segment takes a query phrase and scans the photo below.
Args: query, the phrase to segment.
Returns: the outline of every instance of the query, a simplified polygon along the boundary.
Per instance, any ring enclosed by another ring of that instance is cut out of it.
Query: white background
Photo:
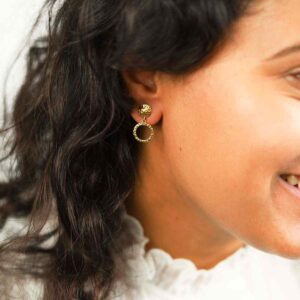
[[[13,98],[19,87],[25,74],[25,56],[27,47],[25,43],[28,35],[41,7],[44,3],[44,0],[0,0],[0,125],[2,125],[3,111],[4,111],[3,100],[4,91],[3,87],[6,74],[8,70],[12,69],[7,86],[7,108],[10,112],[13,101]],[[24,49],[21,53],[21,55],[12,68],[11,65],[22,48]],[[36,33],[39,34],[43,33],[45,26],[40,26]],[[0,179],[3,180],[3,165],[0,165]],[[0,156],[3,155],[2,141],[0,136]]]
[[[38,14],[39,9],[41,8],[44,2],[43,0],[0,0],[0,93],[1,97],[0,108],[1,121],[3,108],[2,104],[3,92],[3,84],[7,70],[9,69],[14,59],[26,41],[26,36],[29,32]],[[23,54],[17,62],[12,70],[13,71],[9,81],[8,91],[10,95],[14,94],[24,75],[24,68],[25,60],[24,56],[25,50]],[[11,98],[9,98],[9,104],[11,104]]]

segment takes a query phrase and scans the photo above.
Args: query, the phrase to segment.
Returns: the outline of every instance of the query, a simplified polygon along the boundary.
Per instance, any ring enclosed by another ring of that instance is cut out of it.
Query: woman
[[[6,158],[16,156],[9,173],[9,181],[2,183],[0,188],[3,231],[7,233],[18,217],[27,224],[26,230],[9,234],[1,247],[1,269],[3,294],[7,300],[14,295],[25,300],[25,288],[29,299],[218,299],[299,299],[300,285],[294,268],[300,256],[300,194],[297,185],[300,172],[300,40],[300,2],[296,0],[277,1],[207,0],[165,0],[133,1],[93,0],[62,1],[48,0],[45,7],[49,14],[49,35],[34,42],[29,52],[27,76],[15,100],[9,126],[2,129],[3,135],[13,129],[14,136],[5,143],[10,150]]]

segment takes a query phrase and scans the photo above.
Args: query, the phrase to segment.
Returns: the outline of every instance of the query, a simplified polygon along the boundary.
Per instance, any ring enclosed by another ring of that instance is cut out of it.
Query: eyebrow
[[[300,51],[300,43],[285,48],[272,55],[272,56],[264,60],[268,61],[289,55]]]

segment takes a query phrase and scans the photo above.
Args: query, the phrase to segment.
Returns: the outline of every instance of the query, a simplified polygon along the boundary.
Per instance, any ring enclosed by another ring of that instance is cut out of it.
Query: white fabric
[[[208,270],[202,269],[197,269],[194,263],[188,259],[180,258],[174,259],[166,252],[161,249],[155,248],[145,251],[145,246],[149,239],[145,236],[141,223],[134,217],[125,212],[124,225],[119,241],[124,253],[115,257],[117,267],[120,271],[119,276],[109,295],[108,300],[198,300],[202,299],[209,300],[300,300],[300,260],[292,260],[261,251],[248,245],[240,249]],[[29,300],[41,299],[42,291],[42,284],[30,281],[26,284],[17,284],[14,288],[14,299]],[[24,231],[24,224],[10,219],[4,232],[10,232]],[[3,231],[0,236],[3,241]]]
[[[236,300],[300,300],[300,274],[299,270],[300,260],[292,260],[262,251],[248,245],[240,249],[210,269],[198,269],[192,261],[182,258],[174,259],[166,252],[161,249],[155,248],[145,251],[145,245],[149,240],[144,234],[141,223],[134,217],[126,213],[125,221],[132,235],[136,238],[135,243],[124,250],[125,255],[124,260],[128,261],[128,267],[125,275],[118,280],[115,287],[110,294],[109,299],[124,300],[194,300],[198,299],[213,300],[221,299]]]

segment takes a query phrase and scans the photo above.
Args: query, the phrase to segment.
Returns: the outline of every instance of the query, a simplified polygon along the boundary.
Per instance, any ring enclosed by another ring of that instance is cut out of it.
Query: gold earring
[[[147,123],[146,119],[150,116],[152,111],[151,106],[147,104],[142,104],[144,105],[139,106],[139,113],[143,119],[142,120],[140,123],[136,124],[133,130],[133,134],[135,138],[137,141],[145,143],[150,141],[154,133],[153,127],[149,124]],[[145,126],[149,128],[151,132],[149,137],[146,139],[142,139],[137,136],[137,129],[142,126]]]

